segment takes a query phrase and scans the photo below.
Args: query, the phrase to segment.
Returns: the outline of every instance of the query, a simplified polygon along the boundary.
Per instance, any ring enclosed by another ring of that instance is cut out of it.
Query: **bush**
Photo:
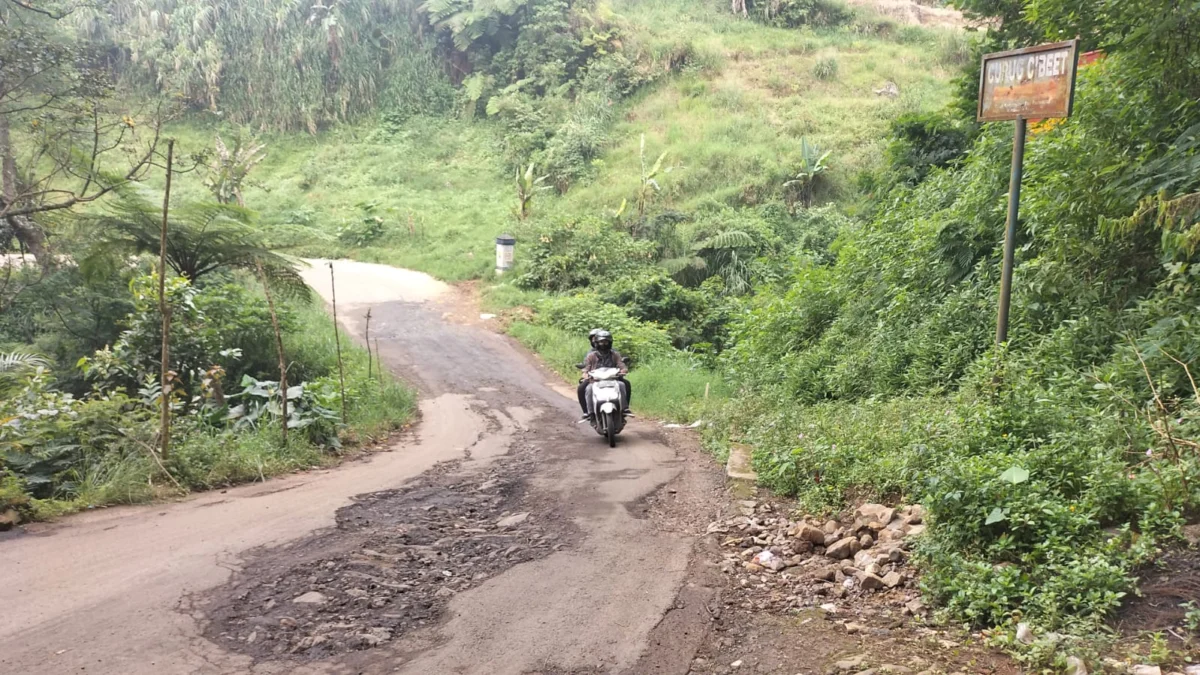
[[[538,322],[579,336],[581,347],[580,357],[587,350],[586,336],[589,331],[596,328],[608,330],[614,334],[614,348],[633,364],[670,354],[672,350],[670,339],[666,332],[653,323],[644,323],[632,318],[623,308],[601,301],[597,295],[584,294],[575,296],[552,298],[544,301],[538,305]]]
[[[825,81],[836,80],[838,73],[838,62],[836,58],[832,57],[827,57],[817,61],[813,69],[813,75],[819,80]]]
[[[748,3],[764,23],[780,27],[795,28],[803,26],[832,27],[847,24],[854,18],[853,12],[844,4],[836,0],[764,0]]]
[[[886,154],[888,170],[895,175],[895,181],[910,184],[920,183],[933,169],[946,167],[963,158],[969,149],[973,131],[971,127],[943,113],[908,113],[893,121],[891,127],[891,139]]]
[[[609,279],[632,275],[651,266],[655,255],[653,242],[635,240],[626,233],[616,230],[609,224],[597,218],[559,222],[548,225],[535,225],[522,228],[520,240],[527,243],[523,245],[524,261],[518,265],[518,284],[524,288],[559,292],[580,288],[585,288]]]
[[[676,349],[685,349],[699,344],[708,345],[709,349],[720,349],[725,342],[727,307],[714,293],[684,288],[661,271],[619,279],[596,288],[600,299],[607,303],[623,307],[636,320],[661,324],[670,335]]]

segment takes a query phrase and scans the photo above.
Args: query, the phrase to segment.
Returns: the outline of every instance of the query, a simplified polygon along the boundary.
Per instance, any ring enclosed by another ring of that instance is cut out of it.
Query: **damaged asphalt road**
[[[196,497],[179,503],[111,509],[40,527],[0,545],[0,608],[0,671],[19,673],[489,673],[686,673],[712,619],[703,608],[714,592],[695,570],[696,531],[679,524],[690,519],[649,516],[645,501],[671,482],[673,503],[700,505],[714,478],[699,477],[651,423],[633,423],[611,451],[591,430],[576,425],[576,405],[531,358],[507,339],[460,318],[471,315],[451,290],[426,276],[376,264],[336,262],[338,311],[349,332],[361,337],[366,310],[384,363],[419,386],[422,420],[413,436],[361,462]],[[329,268],[317,263],[304,276],[328,300]]]

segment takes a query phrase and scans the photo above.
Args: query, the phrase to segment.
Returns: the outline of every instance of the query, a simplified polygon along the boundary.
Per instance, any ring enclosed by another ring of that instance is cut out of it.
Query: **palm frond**
[[[710,250],[710,251],[743,248],[752,248],[755,244],[753,237],[744,231],[732,230],[719,233],[695,245],[699,251]]]
[[[41,367],[47,368],[51,365],[49,360],[45,357],[37,354],[19,351],[13,351],[6,354],[0,352],[0,374],[13,374]]]

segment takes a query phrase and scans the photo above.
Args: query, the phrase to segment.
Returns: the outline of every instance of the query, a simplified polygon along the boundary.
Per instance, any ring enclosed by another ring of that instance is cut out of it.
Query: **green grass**
[[[500,141],[496,127],[482,123],[415,118],[403,129],[390,134],[372,125],[346,126],[314,136],[303,134],[274,134],[260,137],[266,145],[266,159],[253,170],[245,196],[246,205],[260,214],[260,220],[275,245],[291,248],[292,252],[329,258],[345,256],[420,270],[449,281],[485,277],[494,266],[494,238],[512,227],[509,180],[503,177],[495,149]],[[177,140],[176,154],[183,156],[210,148],[216,133],[227,138],[232,131],[223,125],[192,121],[169,130]],[[177,183],[180,198],[207,198],[198,174],[188,174]],[[382,220],[379,236],[369,241],[339,232],[358,231],[369,218]]]
[[[610,134],[616,141],[602,159],[598,178],[572,191],[565,198],[571,210],[597,212],[616,209],[623,199],[632,199],[639,181],[639,138],[645,133],[650,160],[666,149],[673,172],[661,179],[660,207],[688,210],[711,200],[751,205],[778,191],[780,185],[795,173],[803,137],[830,152],[830,188],[824,198],[846,197],[858,172],[879,165],[888,123],[901,113],[936,109],[948,102],[949,82],[963,56],[961,34],[919,29],[903,29],[888,37],[861,34],[853,28],[802,30],[769,28],[731,16],[722,5],[665,0],[619,3],[615,8],[637,27],[640,39],[657,45],[686,39],[715,66],[693,68],[636,98]],[[838,63],[836,76],[823,81],[813,73],[818,63],[832,59]],[[901,94],[896,99],[874,93],[890,80],[898,85]]]

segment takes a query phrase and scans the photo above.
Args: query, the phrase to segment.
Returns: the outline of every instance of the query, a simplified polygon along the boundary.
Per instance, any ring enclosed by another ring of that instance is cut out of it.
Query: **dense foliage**
[[[1004,124],[983,129],[959,161],[963,136],[950,121],[900,120],[889,157],[897,181],[869,223],[843,230],[830,265],[801,265],[785,283],[760,290],[735,325],[727,367],[754,392],[729,419],[741,438],[756,445],[755,463],[768,483],[816,505],[836,506],[863,492],[924,501],[935,523],[921,550],[925,587],[952,615],[977,625],[1005,624],[1019,615],[1057,626],[1105,619],[1134,588],[1133,570],[1196,511],[1195,479],[1200,466],[1192,423],[1199,401],[1190,375],[1198,355],[1191,331],[1197,301],[1194,240],[1195,130],[1200,117],[1187,82],[1160,70],[1168,66],[1146,51],[1191,21],[1190,10],[1164,8],[1162,17],[1139,19],[1119,11],[1090,27],[1091,40],[1114,47],[1108,59],[1081,72],[1075,118],[1032,135],[1028,145],[1010,343],[1000,350],[991,345],[1011,134]],[[1027,3],[1029,30],[1067,30],[1043,12],[1053,3]]]

